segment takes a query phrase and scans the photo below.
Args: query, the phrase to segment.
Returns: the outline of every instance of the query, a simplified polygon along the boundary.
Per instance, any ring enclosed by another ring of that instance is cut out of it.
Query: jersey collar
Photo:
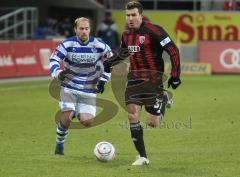
[[[94,38],[93,36],[89,36],[89,39],[87,43],[82,43],[77,37],[78,42],[82,45],[80,46],[86,46],[90,43],[88,42],[93,42]]]

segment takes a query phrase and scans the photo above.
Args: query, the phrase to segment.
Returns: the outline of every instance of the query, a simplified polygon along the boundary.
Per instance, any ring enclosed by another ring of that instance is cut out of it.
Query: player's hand
[[[116,65],[118,64],[130,55],[127,48],[123,48],[119,49],[118,53],[115,53],[112,57],[108,58],[103,62],[104,68],[111,68],[111,67]]]
[[[104,71],[107,72],[108,69],[110,73],[110,68],[112,68],[113,63],[111,62],[113,61],[111,61],[107,59],[107,61],[106,59],[103,63],[104,67]]]
[[[168,81],[168,89],[170,86],[174,89],[176,89],[181,83],[181,81],[179,77],[170,77]]]
[[[103,64],[104,66],[104,71],[108,73],[111,73],[112,71],[112,63],[110,61],[106,60],[105,60]]]
[[[97,93],[103,93],[104,91],[104,87],[106,82],[101,80],[100,80],[97,85]]]
[[[60,81],[64,81],[65,79],[66,77],[67,79],[67,75],[70,73],[70,69],[65,69],[67,70],[63,70],[63,71],[59,73],[58,78]]]

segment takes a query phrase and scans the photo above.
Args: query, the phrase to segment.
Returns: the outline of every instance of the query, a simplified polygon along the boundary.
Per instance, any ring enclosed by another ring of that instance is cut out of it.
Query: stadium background
[[[121,95],[122,90],[113,90],[113,82],[107,86],[107,90],[99,99],[108,100],[118,107],[117,113],[108,122],[86,130],[72,130],[66,145],[67,154],[63,159],[53,156],[55,133],[55,114],[58,110],[58,103],[48,92],[50,83],[48,61],[51,51],[65,36],[51,36],[40,40],[33,39],[34,31],[40,26],[41,22],[50,17],[60,21],[66,17],[70,17],[71,23],[77,16],[85,16],[90,18],[94,24],[92,34],[96,32],[96,27],[104,17],[104,12],[109,8],[112,12],[113,18],[118,26],[120,35],[124,28],[124,21],[123,4],[127,1],[115,0],[104,1],[82,0],[38,1],[28,0],[22,1],[12,0],[0,2],[0,124],[0,176],[6,177],[15,176],[126,176],[208,176],[237,177],[240,173],[238,167],[240,163],[239,147],[239,117],[240,113],[238,106],[240,98],[238,93],[240,88],[239,80],[240,64],[239,40],[240,36],[239,16],[239,0],[233,7],[223,0],[217,1],[193,0],[146,0],[142,1],[146,10],[144,14],[153,22],[163,26],[180,48],[183,74],[182,78],[183,84],[174,94],[174,107],[167,111],[166,118],[161,126],[155,130],[145,126],[146,142],[152,164],[146,168],[133,168],[129,166],[134,158],[135,154],[129,136],[129,126],[126,121],[126,112],[121,108],[116,100],[116,95]],[[92,153],[95,144],[102,140],[107,140],[113,143],[117,150],[117,156],[113,162],[105,164],[100,163],[95,160]],[[114,75],[113,80],[122,80],[120,75]],[[119,74],[123,70],[120,66],[115,73]],[[164,54],[166,61],[168,61],[168,55]],[[167,62],[166,72],[170,70]],[[103,109],[99,108],[98,113]]]

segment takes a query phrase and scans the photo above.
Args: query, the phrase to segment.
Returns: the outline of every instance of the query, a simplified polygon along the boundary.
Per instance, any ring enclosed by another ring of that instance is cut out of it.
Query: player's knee
[[[94,119],[88,119],[90,120],[85,120],[81,121],[80,119],[80,123],[86,127],[91,127],[93,125],[94,121]]]
[[[63,124],[67,127],[69,127],[71,123],[72,119],[71,116],[72,118],[73,111],[65,111],[64,113],[63,111],[61,118],[60,119]]]
[[[129,122],[138,122],[139,121],[140,113],[139,113],[141,109],[139,106],[132,105],[128,105],[127,108]]]
[[[128,118],[130,122],[137,122],[135,121],[139,120],[139,114],[136,112],[128,112]]]
[[[159,123],[154,121],[149,121],[151,122],[147,122],[147,125],[153,128],[160,126],[159,125]]]
[[[159,117],[155,117],[153,118],[149,118],[146,123],[147,123],[147,125],[153,128],[158,127],[160,124],[160,118]]]

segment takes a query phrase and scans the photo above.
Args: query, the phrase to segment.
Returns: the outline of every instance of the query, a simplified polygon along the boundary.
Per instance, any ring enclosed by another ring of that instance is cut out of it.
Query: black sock
[[[141,124],[140,126],[140,122],[136,123],[130,123],[130,127],[131,135],[133,142],[136,148],[136,149],[141,157],[145,157],[147,158],[143,137],[143,130]]]

